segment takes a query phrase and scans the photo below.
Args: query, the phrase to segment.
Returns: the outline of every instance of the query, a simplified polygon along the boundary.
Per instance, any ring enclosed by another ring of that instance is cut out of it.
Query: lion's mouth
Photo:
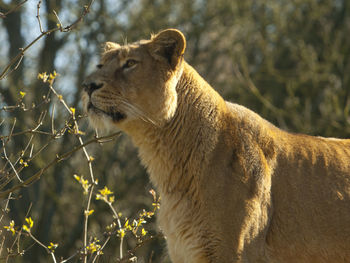
[[[114,122],[118,122],[126,118],[126,115],[123,113],[118,111],[108,112],[107,112],[96,107],[91,103],[93,102],[89,102],[87,107],[87,111],[93,111],[93,112],[98,114],[101,113],[110,117],[111,117]]]

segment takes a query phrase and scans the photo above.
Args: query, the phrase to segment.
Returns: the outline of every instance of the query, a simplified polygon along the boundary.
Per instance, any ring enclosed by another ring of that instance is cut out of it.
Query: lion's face
[[[83,84],[84,88],[83,100],[84,108],[88,114],[93,125],[98,128],[106,128],[112,126],[116,126],[122,129],[126,128],[136,121],[148,122],[154,125],[161,125],[168,120],[174,115],[177,105],[177,100],[176,85],[182,71],[182,59],[185,46],[185,40],[182,34],[176,30],[167,30],[158,34],[150,40],[145,40],[138,43],[122,46],[110,42],[106,43],[105,51],[102,56],[100,63],[94,72],[87,77]]]

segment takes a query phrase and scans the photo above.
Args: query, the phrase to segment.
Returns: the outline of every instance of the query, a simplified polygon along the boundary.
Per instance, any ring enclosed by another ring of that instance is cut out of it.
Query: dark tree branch
[[[20,183],[14,186],[9,189],[2,192],[0,192],[0,198],[4,198],[8,196],[9,194],[10,193],[29,186],[41,178],[41,177],[44,173],[46,171],[51,167],[68,158],[73,154],[78,151],[82,149],[88,145],[94,143],[102,143],[108,140],[117,138],[121,135],[121,131],[113,134],[101,137],[96,137],[81,145],[79,145],[61,155],[57,154],[55,158],[47,165],[41,169],[32,176]]]
[[[29,0],[25,0],[17,4],[11,8],[5,13],[0,12],[0,18],[5,18],[10,14],[18,10],[22,5],[28,1]]]
[[[83,19],[89,12],[91,6],[94,1],[95,0],[91,0],[88,5],[84,6],[82,14],[78,18],[78,19],[69,25],[65,27],[64,28],[61,24],[59,27],[52,28],[43,32],[36,38],[25,47],[20,50],[15,57],[12,58],[10,62],[4,69],[1,73],[0,76],[0,80],[4,79],[8,74],[12,72],[11,69],[16,63],[18,68],[18,61],[20,61],[23,57],[26,51],[36,43],[42,38],[51,34],[57,31],[65,32],[69,32],[75,28]]]

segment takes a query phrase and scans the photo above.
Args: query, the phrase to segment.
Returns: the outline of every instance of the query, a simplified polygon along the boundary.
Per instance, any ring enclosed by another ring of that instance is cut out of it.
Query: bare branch
[[[19,9],[22,5],[28,1],[29,0],[25,0],[20,3],[16,5],[8,11],[5,13],[1,13],[0,11],[0,17],[2,18],[6,18],[7,14],[8,16],[9,14],[14,12]]]
[[[58,22],[60,28],[62,29],[62,23],[58,15],[54,9],[53,12]],[[61,31],[62,33],[62,30]]]
[[[90,11],[91,5],[93,4],[94,0],[91,0],[87,6],[86,4],[83,8],[83,11],[80,17],[74,22],[70,25],[64,28],[63,31],[63,32],[67,32],[70,31],[77,26]]]
[[[88,226],[88,221],[90,208],[93,191],[94,185],[92,184],[89,191],[89,195],[86,209],[84,212],[84,235],[83,240],[84,248],[83,246],[84,253],[83,258],[84,256],[84,263],[87,263],[87,244]]]
[[[110,135],[92,139],[82,145],[77,146],[75,147],[71,150],[61,155],[61,156],[57,155],[55,159],[52,160],[48,165],[41,169],[36,173],[32,176],[21,183],[16,185],[9,189],[2,192],[0,192],[0,198],[4,198],[6,196],[11,192],[13,192],[25,187],[27,187],[33,183],[34,182],[40,179],[41,175],[47,170],[54,165],[66,159],[79,150],[85,147],[90,144],[95,143],[101,143],[105,141],[106,140],[113,138],[118,138],[121,134],[121,132],[117,132]]]
[[[40,9],[42,1],[40,0],[39,1],[37,5],[37,13],[36,17],[38,21],[40,30],[41,34],[42,33],[44,32],[42,28],[42,25],[40,15]]]
[[[44,31],[36,38],[25,47],[21,49],[19,53],[13,58],[12,58],[10,62],[1,73],[0,76],[0,80],[4,79],[5,77],[18,67],[26,51],[43,37],[57,31],[66,32],[68,32],[75,28],[79,22],[81,22],[90,10],[90,8],[94,0],[91,0],[88,5],[85,5],[82,13],[80,17],[70,25],[63,28],[61,26]],[[15,64],[16,64],[15,68],[11,70],[10,71],[11,67]],[[39,12],[40,5],[38,4],[39,5],[37,13],[38,12]],[[38,21],[40,17],[38,15]],[[41,22],[39,22],[40,24],[41,26]]]
[[[5,159],[10,165],[16,176],[18,180],[22,183],[23,183],[23,180],[20,178],[18,173],[16,169],[8,157],[6,151],[6,149],[4,141],[2,141],[3,143],[3,151]]]
[[[0,218],[0,222],[1,222],[5,214],[5,213],[9,212],[6,210],[8,210],[9,202],[11,198],[12,194],[13,193],[9,193],[9,195],[8,195],[6,203],[4,208],[3,209],[3,213]],[[1,254],[1,248],[0,250],[0,256]]]
[[[55,104],[56,105],[54,102],[52,110],[51,123],[51,130],[52,134],[55,134],[56,130],[55,132],[54,123],[55,108]]]

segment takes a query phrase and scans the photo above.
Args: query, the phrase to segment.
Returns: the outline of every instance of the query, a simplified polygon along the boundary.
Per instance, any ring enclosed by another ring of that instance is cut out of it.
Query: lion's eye
[[[98,64],[96,67],[99,69],[100,69],[104,66],[102,64]]]
[[[130,60],[127,60],[123,66],[123,68],[130,68],[137,64],[137,61],[132,59],[128,59]]]

